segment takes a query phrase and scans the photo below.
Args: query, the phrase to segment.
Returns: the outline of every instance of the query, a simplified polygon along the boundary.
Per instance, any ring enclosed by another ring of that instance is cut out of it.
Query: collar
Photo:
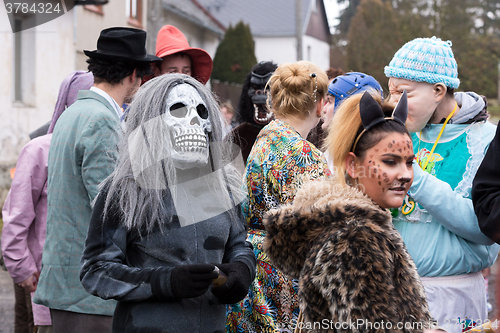
[[[106,99],[110,104],[113,108],[117,114],[121,122],[122,120],[123,122],[123,117],[124,113],[121,108],[115,100],[107,93],[103,90],[94,86],[90,88],[90,90],[98,94]]]

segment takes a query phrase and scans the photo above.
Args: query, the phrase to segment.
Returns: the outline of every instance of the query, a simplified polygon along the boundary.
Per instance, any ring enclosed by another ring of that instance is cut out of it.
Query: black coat
[[[495,242],[500,244],[500,127],[497,127],[496,133],[476,174],[473,182],[472,195],[472,199],[480,228],[483,233]]]

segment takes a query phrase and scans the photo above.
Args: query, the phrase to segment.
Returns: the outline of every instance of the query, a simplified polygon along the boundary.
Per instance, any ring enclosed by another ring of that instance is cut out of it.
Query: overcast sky
[[[338,18],[339,14],[340,8],[344,8],[338,5],[337,0],[324,0],[324,4],[325,6],[326,12],[329,22],[331,32],[333,33],[334,31],[333,27],[337,25],[338,23],[337,16]]]

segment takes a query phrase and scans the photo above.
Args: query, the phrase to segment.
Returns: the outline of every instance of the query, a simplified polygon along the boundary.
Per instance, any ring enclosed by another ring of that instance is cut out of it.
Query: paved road
[[[9,273],[1,269],[0,270],[0,333],[14,333],[14,296],[13,283]]]

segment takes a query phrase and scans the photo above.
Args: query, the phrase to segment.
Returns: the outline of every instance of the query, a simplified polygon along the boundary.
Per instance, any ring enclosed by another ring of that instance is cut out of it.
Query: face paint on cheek
[[[379,186],[383,185],[381,183],[381,181],[378,181]]]

